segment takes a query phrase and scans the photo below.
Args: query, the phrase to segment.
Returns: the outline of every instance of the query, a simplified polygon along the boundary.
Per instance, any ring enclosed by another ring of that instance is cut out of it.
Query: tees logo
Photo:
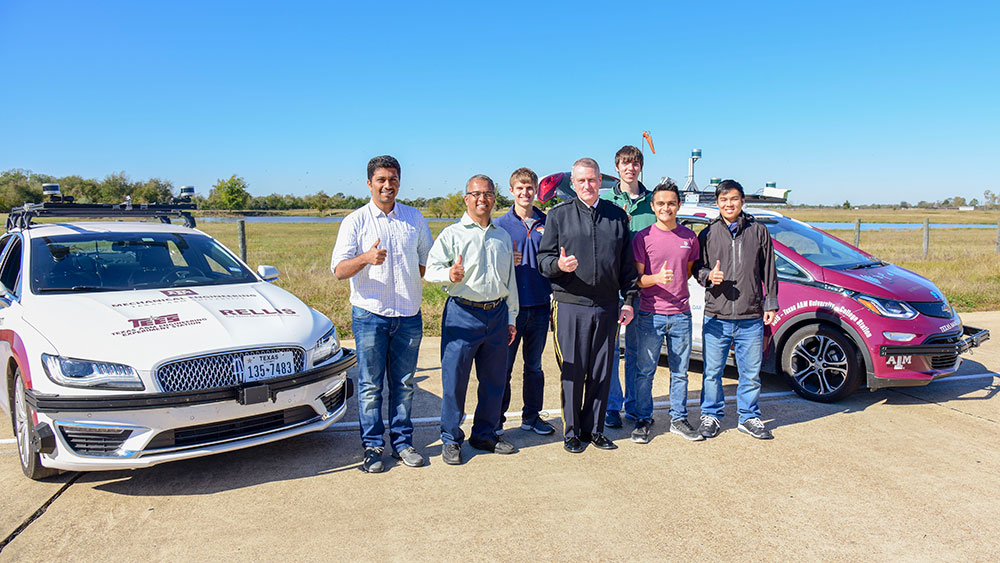
[[[196,295],[198,293],[190,289],[170,289],[166,290],[160,290],[164,295],[173,297],[177,296]]]
[[[691,245],[690,241],[684,239],[681,243],[680,248],[683,249],[690,249]]]
[[[536,227],[535,228],[534,230],[543,235],[544,233],[544,225],[540,225]]]
[[[134,328],[155,326],[158,325],[163,325],[180,322],[179,314],[174,313],[165,315],[135,319],[130,319],[129,321]]]

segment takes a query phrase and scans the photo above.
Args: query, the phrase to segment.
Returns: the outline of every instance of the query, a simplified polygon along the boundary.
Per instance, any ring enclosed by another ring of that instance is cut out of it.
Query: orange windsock
[[[655,154],[655,149],[654,149],[652,140],[651,135],[648,131],[643,131],[642,135],[650,147],[652,153]]]

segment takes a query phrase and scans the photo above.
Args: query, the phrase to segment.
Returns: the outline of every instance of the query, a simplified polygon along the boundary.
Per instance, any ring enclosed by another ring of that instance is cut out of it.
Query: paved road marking
[[[989,377],[991,378],[1000,376],[1000,374],[989,372],[990,373],[972,374],[948,377],[931,383],[931,385],[939,386],[945,383],[959,381]],[[342,421],[331,425],[330,430],[339,431],[357,431],[359,421]],[[778,399],[795,397],[795,391],[761,393],[760,399]],[[412,419],[413,425],[426,426],[432,426],[440,423],[440,417],[422,417]],[[563,414],[561,409],[542,410],[541,414],[549,418],[559,417]],[[504,416],[509,420],[520,419],[521,411],[509,411]],[[669,408],[669,401],[654,402],[654,408]],[[0,444],[16,444],[16,439],[0,439]],[[699,402],[697,399],[689,399],[688,406],[697,406]],[[16,450],[0,450],[0,455],[16,453]],[[735,403],[735,396],[726,399],[726,403]],[[383,423],[388,427],[389,421]]]
[[[946,377],[936,381],[931,382],[931,385],[938,386],[948,382],[989,377],[1000,377],[1000,374],[990,372],[986,373]],[[330,426],[328,430],[339,431],[346,431],[350,430],[358,431],[359,420],[338,422]],[[795,397],[796,393],[792,391],[781,392],[761,393],[760,399],[778,399]],[[414,426],[428,426],[440,423],[440,417],[422,417],[412,419]],[[550,418],[559,417],[563,414],[561,409],[542,410],[539,415],[544,415]],[[507,420],[520,419],[521,411],[511,411],[504,414]],[[654,408],[662,409],[671,407],[669,401],[654,402]],[[696,406],[701,402],[697,399],[688,399],[687,406]],[[731,396],[724,401],[731,404],[736,400],[735,396]],[[385,427],[389,427],[389,421],[384,420]],[[467,420],[463,419],[463,424]]]

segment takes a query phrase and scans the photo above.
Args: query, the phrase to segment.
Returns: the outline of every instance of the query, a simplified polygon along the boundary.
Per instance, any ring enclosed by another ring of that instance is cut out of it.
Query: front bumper
[[[142,468],[165,462],[240,449],[324,429],[343,417],[354,388],[345,372],[358,363],[354,351],[344,349],[341,357],[323,366],[291,376],[211,391],[150,394],[127,394],[81,397],[66,397],[28,392],[26,399],[39,418],[36,433],[48,425],[55,436],[55,447],[40,450],[43,465],[61,470],[101,470]]]
[[[935,341],[906,345],[879,345],[879,354],[883,363],[874,375],[870,374],[868,380],[868,387],[872,390],[891,387],[904,387],[923,386],[932,381],[952,375],[957,371],[961,363],[960,354],[977,347],[990,338],[990,330],[964,326],[961,333],[952,336],[942,335],[933,338],[946,341]]]
[[[964,326],[961,340],[953,343],[908,345],[880,345],[880,355],[884,357],[906,355],[912,356],[925,355],[942,355],[951,354],[958,355],[978,346],[990,338],[990,330],[982,329]]]

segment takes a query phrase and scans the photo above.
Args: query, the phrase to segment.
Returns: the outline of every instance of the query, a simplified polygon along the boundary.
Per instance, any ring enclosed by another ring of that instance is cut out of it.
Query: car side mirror
[[[257,268],[257,273],[264,281],[273,282],[279,279],[279,272],[277,268],[273,266],[267,265],[259,265]]]

